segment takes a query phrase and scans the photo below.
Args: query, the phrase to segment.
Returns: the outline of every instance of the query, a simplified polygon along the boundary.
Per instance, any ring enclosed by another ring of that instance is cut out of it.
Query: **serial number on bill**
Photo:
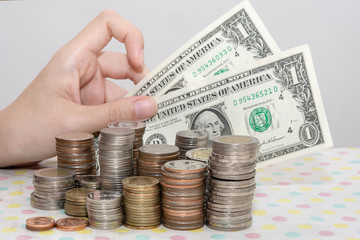
[[[270,95],[274,93],[278,92],[278,87],[276,86],[271,87],[273,88],[269,88],[259,91],[250,94],[239,98],[238,99],[234,99],[233,102],[234,106],[236,106],[253,100],[265,97],[266,96]],[[279,98],[282,100],[282,96],[281,94]]]

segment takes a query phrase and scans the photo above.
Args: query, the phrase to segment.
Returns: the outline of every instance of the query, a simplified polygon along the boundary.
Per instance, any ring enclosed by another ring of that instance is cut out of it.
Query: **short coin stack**
[[[174,160],[179,158],[179,148],[176,146],[164,144],[152,144],[150,145],[146,145],[139,148],[139,156],[137,160],[137,175],[142,176],[149,176],[154,177],[160,179],[161,177],[161,168],[163,164],[169,161]]]
[[[132,150],[135,133],[134,129],[124,128],[103,128],[100,133],[99,152],[100,169],[101,181],[102,190],[117,191],[122,192],[123,188],[122,184],[122,180],[125,178],[133,175]]]
[[[206,164],[201,162],[189,160],[176,160],[165,163],[162,169],[162,176],[161,180],[162,190],[163,225],[171,229],[180,230],[189,230],[201,228],[204,224],[204,219],[205,215],[204,210],[204,173],[206,169]]]
[[[64,208],[65,206],[65,212],[67,215],[79,217],[85,217],[87,216],[86,203],[86,198],[89,193],[94,191],[94,189],[76,188],[68,190],[67,190],[65,194],[65,203]]]
[[[56,147],[57,155],[58,167],[71,169],[76,171],[76,175],[83,175],[96,174],[96,161],[95,154],[94,135],[90,133],[82,132],[68,132],[56,136]]]
[[[101,188],[101,177],[96,175],[80,175],[82,176],[77,176],[77,184],[79,188],[96,189],[100,190]]]
[[[92,228],[102,230],[112,229],[117,228],[121,226],[123,222],[123,212],[121,204],[121,199],[122,195],[118,192],[110,191],[102,191],[96,190],[93,192],[89,193],[86,199],[86,203],[88,215],[89,225]]]
[[[258,151],[258,147],[259,143],[257,139],[249,136],[233,135],[235,136],[221,136],[213,139],[213,151],[209,160],[210,178],[210,192],[207,204],[207,209],[206,222],[208,227],[216,230],[227,231],[234,231],[246,229],[251,226],[252,222],[251,211],[255,185],[255,162]]]
[[[135,130],[135,138],[133,144],[133,158],[134,170],[136,174],[136,160],[139,154],[139,148],[144,145],[143,144],[143,135],[145,131],[146,126],[144,122],[134,121],[119,121],[115,122],[112,122],[108,124],[108,128],[130,128]]]
[[[31,205],[35,208],[43,210],[58,210],[64,208],[65,196],[65,192],[68,190],[76,187],[76,183],[75,180],[76,176],[76,172],[68,169],[56,168],[44,168],[34,172],[34,180],[33,178],[34,191],[31,195]]]
[[[185,159],[185,156],[186,152],[192,149],[197,148],[202,148],[206,146],[208,141],[208,135],[206,132],[198,130],[183,130],[185,131],[181,131],[177,132],[176,136],[175,145],[179,147],[180,151],[180,159]]]
[[[156,228],[161,224],[161,216],[160,193],[160,189],[159,180],[155,178],[146,176],[133,176],[123,180],[124,191],[123,191],[125,218],[125,226],[134,229],[142,230]]]

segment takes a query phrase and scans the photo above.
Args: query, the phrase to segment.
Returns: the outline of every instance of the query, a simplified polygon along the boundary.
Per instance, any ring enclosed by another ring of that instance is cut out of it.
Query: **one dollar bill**
[[[269,57],[259,61],[246,71],[240,71],[232,76],[221,79],[215,79],[211,81],[203,81],[193,84],[185,89],[158,98],[158,113],[146,122],[146,131],[144,135],[145,144],[159,144],[163,143],[174,144],[176,133],[181,130],[198,129],[206,131],[211,138],[221,135],[247,135],[257,137],[260,143],[259,147],[258,166],[264,166],[279,161],[295,157],[324,148],[332,146],[332,141],[309,49],[307,46],[301,46]]]
[[[126,96],[146,95],[154,97],[161,96],[180,89],[199,81],[220,77],[224,73],[231,72],[252,63],[256,62],[256,60],[264,58],[280,51],[277,45],[256,13],[248,1],[244,1],[232,9],[191,39],[151,72],[134,87]]]

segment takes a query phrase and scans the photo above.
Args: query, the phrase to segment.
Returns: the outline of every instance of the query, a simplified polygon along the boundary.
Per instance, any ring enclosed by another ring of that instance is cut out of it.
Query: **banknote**
[[[256,13],[248,1],[244,1],[232,9],[203,30],[181,47],[137,84],[126,96],[145,95],[154,97],[163,95],[180,89],[195,82],[219,77],[224,73],[230,72],[257,61],[280,51],[277,45]]]
[[[158,144],[163,143],[174,144],[177,131],[189,129],[197,129],[206,131],[210,138],[222,135],[248,135],[258,138],[260,143],[258,161],[257,166],[265,166],[273,163],[302,155],[313,151],[332,146],[332,141],[310,53],[309,47],[305,45],[266,58],[258,61],[249,69],[225,78],[198,82],[184,89],[158,98],[158,113],[146,122],[146,131],[144,135],[145,144]]]

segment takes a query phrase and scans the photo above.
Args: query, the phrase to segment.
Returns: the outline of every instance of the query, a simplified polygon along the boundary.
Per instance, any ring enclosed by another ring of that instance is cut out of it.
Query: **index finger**
[[[97,55],[107,44],[113,37],[125,44],[126,49],[129,62],[135,69],[140,70],[143,68],[143,53],[144,43],[142,34],[140,30],[113,10],[109,9],[103,11],[93,20],[74,38],[68,44],[71,49],[76,49],[81,48],[92,52]]]

